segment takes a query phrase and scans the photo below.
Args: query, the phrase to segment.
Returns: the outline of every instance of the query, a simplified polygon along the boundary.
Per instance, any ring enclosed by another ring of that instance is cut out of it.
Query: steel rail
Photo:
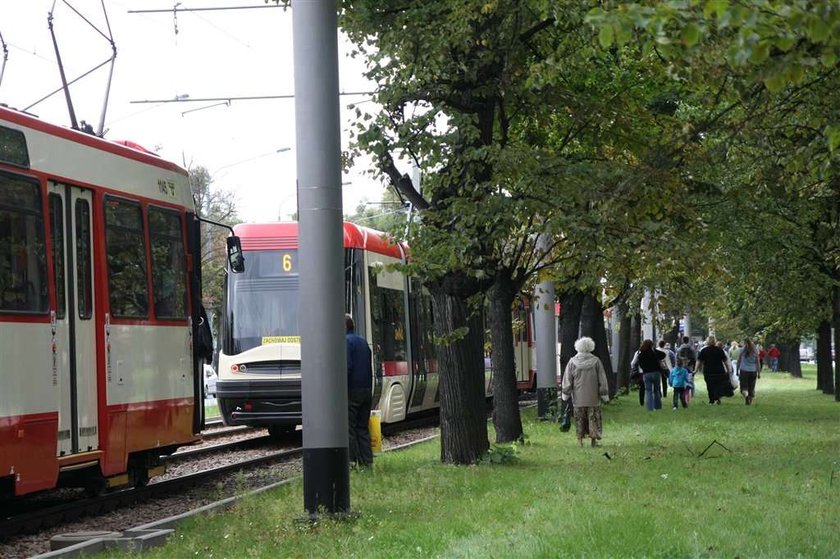
[[[83,516],[107,512],[115,508],[169,495],[200,484],[220,476],[277,462],[287,461],[302,455],[302,448],[294,448],[239,462],[190,474],[140,487],[133,488],[62,504],[5,518],[0,521],[0,541],[19,534],[35,532]]]
[[[242,461],[220,467],[201,471],[168,480],[153,482],[148,485],[67,502],[0,518],[0,541],[4,541],[12,536],[27,533],[33,533],[86,515],[90,516],[107,512],[120,507],[165,496],[196,486],[224,475],[277,462],[287,461],[302,455],[302,446]],[[169,459],[176,460],[206,453],[222,451],[226,447],[240,447],[254,446],[273,440],[271,436],[262,436],[204,448],[199,448],[172,455]],[[411,429],[430,426],[438,421],[437,414],[431,414],[396,423],[383,425],[382,430],[384,436]]]

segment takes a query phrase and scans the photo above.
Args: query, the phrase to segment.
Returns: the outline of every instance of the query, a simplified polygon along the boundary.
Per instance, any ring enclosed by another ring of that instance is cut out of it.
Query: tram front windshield
[[[245,271],[237,274],[228,274],[228,321],[233,347],[233,355],[268,343],[285,342],[300,342],[300,335],[298,318],[299,304],[299,281],[297,265],[297,250],[257,251],[247,253]]]

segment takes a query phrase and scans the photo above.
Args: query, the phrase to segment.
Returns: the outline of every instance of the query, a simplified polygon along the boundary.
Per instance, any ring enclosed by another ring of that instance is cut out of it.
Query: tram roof
[[[240,237],[244,251],[298,249],[298,222],[273,222],[271,223],[247,223],[234,226],[234,233]],[[344,248],[358,248],[385,255],[401,258],[402,253],[398,245],[391,241],[385,233],[344,221],[343,226]],[[403,246],[403,251],[407,253],[407,248],[404,243],[398,243]]]
[[[147,164],[183,175],[188,175],[187,171],[176,164],[166,160],[154,153],[133,142],[125,140],[121,141],[110,140],[77,130],[47,122],[31,114],[9,108],[0,104],[0,122],[9,124],[15,127],[22,127],[46,134],[64,140]]]

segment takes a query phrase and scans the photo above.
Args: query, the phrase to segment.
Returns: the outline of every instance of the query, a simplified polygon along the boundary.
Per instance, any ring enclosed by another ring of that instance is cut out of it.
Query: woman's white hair
[[[576,341],[574,345],[575,350],[579,353],[590,353],[594,350],[595,346],[595,342],[589,337],[582,337]]]

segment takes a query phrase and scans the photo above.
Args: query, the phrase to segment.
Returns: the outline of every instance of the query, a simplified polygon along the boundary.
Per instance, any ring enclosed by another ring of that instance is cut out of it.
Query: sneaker
[[[676,407],[675,405],[672,409],[675,411],[679,410],[678,409],[677,405]]]

